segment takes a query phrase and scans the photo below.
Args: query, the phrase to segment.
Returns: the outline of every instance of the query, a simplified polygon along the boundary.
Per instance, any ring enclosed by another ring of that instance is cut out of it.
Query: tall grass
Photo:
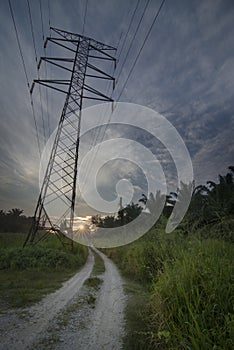
[[[116,262],[124,274],[126,276],[136,281],[146,283],[150,283],[163,269],[165,261],[173,261],[180,252],[180,250],[184,247],[186,242],[183,235],[178,231],[172,234],[167,234],[161,229],[151,229],[147,234],[135,242],[128,245],[117,248],[104,250],[105,253]]]
[[[200,241],[190,242],[186,250],[182,249],[179,257],[172,263],[164,263],[164,271],[153,285],[152,299],[150,304],[149,321],[151,333],[151,343],[157,348],[188,349],[194,349],[198,350],[203,349],[233,349],[234,343],[234,294],[233,247],[224,242],[212,240]]]
[[[153,229],[141,239],[127,246],[114,249],[108,251],[109,256],[113,258],[127,278],[137,281],[147,287],[150,299],[145,305],[137,305],[137,298],[135,308],[141,311],[141,316],[136,315],[141,323],[141,330],[132,328],[128,335],[131,339],[131,344],[127,341],[127,349],[192,349],[196,350],[217,349],[234,349],[234,260],[234,245],[221,240],[211,239],[199,239],[195,237],[184,237],[178,230],[172,234],[167,235],[161,229]],[[135,333],[135,337],[130,335]]]

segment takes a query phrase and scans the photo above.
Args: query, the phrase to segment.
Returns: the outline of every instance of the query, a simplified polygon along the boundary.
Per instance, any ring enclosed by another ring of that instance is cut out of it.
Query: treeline
[[[157,205],[158,198],[155,199],[151,193],[148,199],[143,193],[141,199],[140,197],[139,202],[143,204],[141,206],[137,203],[133,203],[129,204],[125,207],[120,209],[116,215],[112,215],[102,216],[98,215],[92,216],[91,220],[92,224],[98,227],[107,228],[122,226],[127,224],[132,221],[138,216],[140,215],[143,209],[147,208],[149,214],[153,206]],[[167,218],[169,217],[172,211],[176,201],[175,197],[176,193],[172,193],[165,197],[166,201],[163,210],[163,215]],[[163,195],[159,195],[161,196],[160,200],[164,200]]]
[[[101,217],[100,215],[93,216],[91,219],[92,224],[98,227],[106,228],[122,226],[130,222],[136,218],[142,211],[143,209],[139,204],[131,203],[124,208],[120,209],[117,214],[117,215]]]
[[[23,210],[22,210],[18,208],[14,208],[8,211],[0,210],[0,232],[24,232],[28,231],[30,226],[31,226],[32,221],[32,217],[27,217],[23,214]]]
[[[99,215],[93,216],[91,220],[94,225],[105,228],[125,225],[133,220],[144,210],[145,215],[153,213],[158,206],[165,202],[162,213],[161,220],[168,219],[173,211],[175,204],[183,206],[183,202],[190,197],[192,190],[192,196],[189,208],[183,221],[180,226],[181,231],[186,235],[195,231],[200,230],[203,236],[207,236],[207,228],[212,228],[209,232],[214,237],[222,237],[228,240],[234,240],[233,234],[231,234],[231,229],[234,225],[233,217],[234,209],[234,166],[229,166],[230,171],[224,176],[219,175],[219,183],[208,181],[206,185],[202,185],[192,188],[193,184],[186,185],[183,183],[180,184],[180,188],[177,192],[173,192],[165,196],[158,191],[155,196],[151,193],[148,198],[143,194],[139,201],[141,205],[133,203],[129,204],[125,208],[121,208],[116,215],[108,216],[103,217]],[[176,220],[176,216],[169,219]]]

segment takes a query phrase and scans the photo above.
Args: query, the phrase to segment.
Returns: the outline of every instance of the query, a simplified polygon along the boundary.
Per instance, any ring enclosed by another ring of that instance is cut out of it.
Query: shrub
[[[62,250],[50,248],[39,246],[33,246],[35,247],[17,248],[18,247],[1,250],[0,261],[0,269],[18,270],[22,270],[34,268],[59,269],[77,268],[81,266],[85,261],[87,256],[87,248],[82,246],[81,245],[76,253],[68,252]]]

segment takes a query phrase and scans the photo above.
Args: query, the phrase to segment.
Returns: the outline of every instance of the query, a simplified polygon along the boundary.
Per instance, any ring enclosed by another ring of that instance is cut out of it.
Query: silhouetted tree
[[[9,215],[15,218],[20,216],[24,211],[18,208],[14,208],[10,210],[9,210],[7,214],[8,215]]]
[[[18,208],[13,208],[6,213],[4,210],[0,210],[0,232],[27,232],[30,226],[32,221],[32,217],[27,217],[23,215],[23,210],[22,210]]]
[[[121,226],[126,224],[130,222],[136,218],[141,212],[143,208],[139,205],[134,203],[130,203],[132,204],[129,204],[125,207],[119,210],[117,215],[101,217],[98,215],[92,217],[91,220],[92,224],[93,224],[98,227],[102,227],[104,228]]]
[[[132,204],[129,204],[124,208],[118,211],[117,222],[118,220],[118,226],[121,226],[126,224],[130,222],[136,218],[138,216],[139,216],[142,211],[142,207],[139,205],[134,203],[130,203]]]
[[[198,229],[204,228],[208,225],[215,225],[224,224],[231,221],[233,226],[234,200],[234,178],[233,180],[234,167],[228,167],[232,171],[223,176],[219,175],[219,182],[207,181],[207,184],[198,186],[194,189],[192,198],[189,209],[185,217],[184,226],[187,226],[187,230],[191,232]],[[220,227],[220,231],[223,229]],[[210,233],[213,230],[209,230]],[[229,227],[227,224],[227,229]]]

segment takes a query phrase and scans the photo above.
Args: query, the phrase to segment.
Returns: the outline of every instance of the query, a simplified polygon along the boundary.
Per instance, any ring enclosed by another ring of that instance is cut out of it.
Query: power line
[[[128,29],[125,35],[122,46],[120,52],[118,56],[118,58],[120,57],[124,46],[128,35],[132,24],[133,20],[135,16],[135,14],[138,8],[140,1],[141,0],[138,0],[133,13],[131,17],[130,23],[129,24]]]
[[[39,0],[40,13],[41,23],[42,33],[43,41],[44,43],[45,38],[44,33],[44,29],[43,18],[42,9],[42,5],[41,0]]]
[[[117,99],[115,100],[118,102],[120,98],[121,97],[124,90],[131,75],[133,71],[141,53],[146,43],[149,36],[156,21],[159,15],[166,0],[162,0],[162,1],[159,8],[149,29],[144,40],[138,53],[131,68],[120,93]]]
[[[48,131],[49,137],[51,132],[50,130],[50,126],[49,109],[49,96],[48,89],[46,89],[46,101],[47,115]],[[47,1],[48,9],[48,20],[49,34],[51,38],[51,11],[50,0]],[[45,78],[47,81],[47,65],[45,61]],[[44,47],[44,52],[46,57],[46,47]]]
[[[88,0],[86,0],[85,8],[84,17],[82,31],[82,36],[84,34],[85,26],[87,12]]]
[[[48,126],[49,136],[51,133],[50,123],[49,112],[49,93],[47,88],[46,90],[46,96],[47,112]],[[51,11],[50,0],[48,0],[48,17],[49,33],[50,38],[51,36]],[[47,65],[45,61],[45,74],[46,78],[44,79],[47,79]],[[46,51],[47,46],[45,49],[45,53]],[[45,55],[46,57],[46,54]]]
[[[51,13],[50,0],[48,0],[48,16],[49,30],[51,26]]]
[[[122,30],[118,40],[116,48],[116,53],[118,51],[119,45],[121,41],[121,39],[123,35],[123,31]]]
[[[88,175],[91,170],[92,165],[95,159],[100,146],[98,145],[96,152],[95,152],[93,157],[93,161],[88,162],[85,170],[84,169],[84,173],[83,188],[86,184]],[[101,127],[98,127],[96,132],[94,133],[94,137],[92,138],[92,142],[90,146],[90,149],[92,149],[96,144],[100,135]],[[101,117],[102,115],[104,116],[100,118],[100,126],[105,118],[107,111],[107,110],[104,105],[104,109],[103,107],[101,113]],[[111,86],[111,82],[109,82],[109,86],[107,90],[106,95],[108,95],[110,91]],[[81,193],[80,193],[77,199],[77,203],[81,196]]]
[[[130,51],[132,47],[133,43],[135,39],[141,24],[146,11],[149,4],[150,0],[148,0],[147,3],[146,3],[141,17],[136,28],[135,32],[130,44],[126,55],[123,62],[117,78],[117,82],[115,83],[119,83],[118,82],[119,77],[122,72],[124,66],[128,57]]]
[[[118,102],[128,81],[131,75],[139,57],[142,51],[149,36],[156,21],[166,0],[163,0],[158,10],[155,15],[154,19],[146,35],[142,45],[130,70],[127,78],[125,82],[121,92],[116,100]],[[105,133],[110,122],[113,112],[114,111],[110,112],[110,115],[107,122],[105,126],[105,129],[102,136],[101,140],[99,144],[100,145],[102,142],[104,138]],[[98,147],[93,161],[94,162],[99,149],[99,146]]]
[[[43,110],[42,97],[41,88],[39,85],[39,94],[41,109],[42,125],[43,129],[44,139],[44,145],[46,142],[46,136],[45,129],[44,114]],[[39,79],[39,76],[38,77]]]
[[[40,157],[41,159],[41,150],[40,146],[39,137],[38,129],[36,119],[35,111],[33,101],[31,93],[30,95],[30,102],[32,110],[33,117],[35,126],[36,134],[37,141],[38,147]]]
[[[36,63],[38,64],[37,53],[35,41],[35,38],[33,26],[32,14],[31,11],[30,4],[29,0],[27,0],[29,16],[30,20],[30,24],[32,36],[33,43],[35,56]],[[45,127],[44,123],[43,112],[42,113],[42,119],[44,135],[44,140],[45,138]],[[43,109],[42,104],[41,89],[39,89],[40,101],[41,106],[41,110]],[[37,73],[38,79],[40,79],[38,65],[37,68]]]
[[[127,38],[129,32],[134,18],[140,2],[140,0],[138,0],[136,4],[135,8],[132,14],[130,22],[128,26],[128,28],[124,38],[124,41],[119,54],[118,57],[119,58],[120,57]],[[104,130],[99,143],[98,144],[96,151],[94,154],[92,164],[95,160],[100,147],[100,145],[104,138],[110,119],[108,119],[108,123],[104,126]],[[97,143],[100,135],[101,130],[100,126],[97,130],[95,137],[93,137],[93,142],[92,140],[91,148]],[[84,186],[86,183],[88,174],[88,170],[90,171],[91,168],[88,163],[85,173],[86,174],[84,178]],[[123,32],[121,32],[120,37],[118,41],[117,50],[118,50],[121,38],[123,34]],[[106,107],[105,112],[103,118],[102,117],[101,122],[104,120],[105,120],[106,114],[108,109]],[[141,21],[143,17],[146,9],[145,7]],[[150,0],[148,0],[147,4],[148,6],[149,1]],[[113,90],[111,96],[111,98],[113,94]],[[129,51],[129,49],[127,54],[128,56]],[[108,90],[109,91],[110,89],[110,85]],[[139,23],[138,26],[139,28]],[[91,161],[90,164],[91,166]]]
[[[116,48],[116,52],[118,52],[119,45],[123,34],[123,31],[121,31],[117,44]],[[105,109],[105,105],[102,113],[103,114],[103,118],[100,120],[101,124],[103,119],[104,121],[107,112],[107,108]],[[94,145],[97,141],[100,133],[100,129],[99,127],[97,134],[97,136],[93,140],[92,145]],[[113,82],[109,82],[107,90],[106,95],[109,95],[112,83]],[[115,67],[114,68],[111,74],[112,76],[114,75]],[[112,97],[114,89],[113,89],[111,94],[111,98]],[[104,114],[104,108],[105,110],[105,112]]]
[[[160,13],[165,0],[163,0],[160,6],[148,31],[143,43],[131,69],[125,82],[122,90],[117,100],[118,101],[121,96],[124,89],[127,83],[139,57],[150,34],[151,31],[156,21],[156,20]],[[110,122],[113,111],[112,111],[105,126],[105,128],[100,141],[97,147],[97,149],[94,155],[92,163],[94,163],[95,160],[98,152],[100,148],[100,145],[102,142],[108,126]],[[145,7],[144,8],[143,13],[139,22],[130,46],[130,49],[132,43],[135,38],[137,32],[141,23],[148,5],[150,0],[148,0]],[[100,132],[100,127],[97,134],[95,141],[97,143]],[[87,180],[87,176],[88,172],[86,172],[86,175],[84,181],[84,186]],[[130,50],[129,48],[127,56]],[[88,165],[87,168],[88,170]]]
[[[8,2],[12,19],[15,31],[17,42],[21,58],[25,75],[27,83],[28,88],[30,89],[29,79],[27,74],[26,67],[24,59],[20,42],[18,32],[15,21],[14,16],[13,10],[12,7],[11,2],[12,1],[8,0]]]
[[[43,127],[44,139],[44,143],[46,142],[46,138],[45,125],[43,108],[42,99],[41,86],[39,86],[39,90],[41,109],[41,114]],[[41,0],[39,0],[40,14],[41,24],[43,43],[45,39],[44,29],[43,12],[42,4]],[[48,110],[48,94],[46,89],[46,101],[47,117],[48,129],[50,129],[49,115]],[[46,62],[45,65],[45,79],[47,79],[47,73]],[[40,79],[39,73],[39,69],[37,66],[38,75],[38,79]],[[46,56],[45,46],[44,49],[44,55]],[[48,1],[49,10],[50,12],[50,5]],[[50,19],[49,20],[50,22]]]
[[[36,61],[36,63],[38,63],[37,54],[35,41],[35,37],[34,33],[33,24],[31,10],[29,0],[27,0],[28,9],[30,21],[30,25],[31,29],[32,37],[34,49]]]
[[[41,152],[39,138],[38,129],[36,120],[35,111],[31,94],[30,93],[30,88],[28,76],[24,59],[22,49],[20,42],[17,28],[12,7],[11,2],[12,1],[8,0],[8,2],[12,19],[13,24],[14,26],[17,42],[21,58],[24,72],[25,74],[28,90],[30,99],[30,103],[32,110],[33,117],[35,126],[37,142],[38,146],[39,154],[41,158]]]
[[[47,116],[48,130],[50,136],[50,125],[49,110],[49,106],[48,108],[49,101],[48,90],[47,88],[45,92],[46,94],[46,102]],[[48,76],[47,72],[47,68],[46,63],[45,61],[45,78],[47,81],[47,76]]]
[[[50,136],[50,121],[49,117],[48,102],[48,90],[47,88],[45,92],[46,96],[46,108],[47,116],[48,130]],[[45,61],[45,80],[47,80],[47,64]],[[46,53],[46,49],[44,46],[44,54],[45,58],[47,56]],[[38,70],[38,77],[39,75],[39,68],[37,68]],[[39,86],[39,90],[40,92],[40,87],[42,86]],[[41,106],[42,108],[42,103]]]
[[[31,31],[33,43],[34,48],[35,58],[37,65],[37,76],[39,80],[40,78],[38,66],[37,50],[36,49],[35,38],[33,24],[31,9],[29,0],[27,0],[28,10],[29,14],[30,24]],[[45,129],[45,125],[43,111],[42,96],[40,86],[39,88],[39,95],[41,108],[42,122],[43,128],[44,140],[44,144],[45,142],[46,136]]]

